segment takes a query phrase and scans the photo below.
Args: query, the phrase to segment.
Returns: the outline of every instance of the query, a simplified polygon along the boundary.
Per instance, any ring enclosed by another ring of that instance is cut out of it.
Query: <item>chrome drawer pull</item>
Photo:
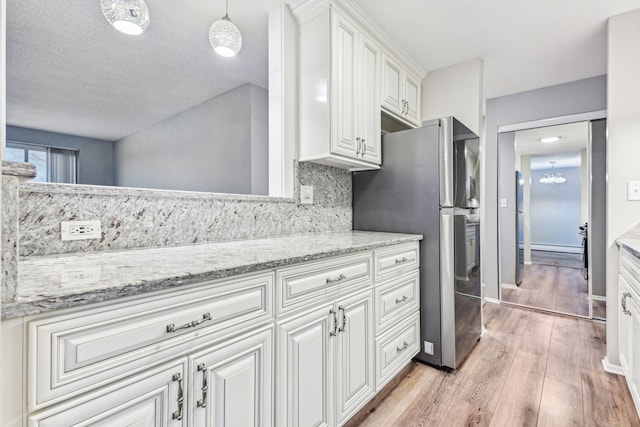
[[[402,295],[404,296],[400,299],[396,298],[396,304],[399,304],[408,300],[408,297],[406,295]]]
[[[337,278],[333,279],[329,278],[326,279],[326,283],[328,284],[337,283],[347,278],[344,274],[340,274]]]
[[[178,405],[178,410],[172,413],[172,420],[183,420],[183,405],[184,401],[183,394],[183,378],[181,373],[177,373],[173,375],[172,379],[174,382],[178,381],[178,395],[177,399]]]
[[[189,322],[180,326],[176,327],[174,323],[167,325],[166,328],[167,332],[175,332],[182,329],[186,329],[197,326],[203,322],[212,320],[211,314],[209,313],[204,313],[201,319]]]
[[[339,307],[339,311],[342,311],[342,325],[338,330],[338,332],[345,332],[346,330],[346,315],[344,307],[340,306]]]
[[[202,394],[202,399],[201,399],[196,402],[198,407],[206,408],[207,391],[208,389],[207,380],[207,371],[206,367],[204,363],[202,363],[197,366],[197,371],[202,371],[203,375],[202,382],[202,388],[201,386]]]
[[[407,349],[409,346],[410,345],[406,342],[403,342],[404,345],[401,347],[397,347],[397,353],[400,353]]]
[[[631,312],[627,309],[626,302],[627,297],[632,297],[632,295],[630,293],[626,292],[624,292],[621,301],[623,312],[623,314],[631,316]]]
[[[333,316],[333,331],[329,333],[330,337],[336,336],[338,332],[338,322],[335,310],[331,309],[329,314]]]
[[[404,263],[409,261],[409,259],[405,257],[400,258],[402,259],[395,259],[395,263],[396,265]]]

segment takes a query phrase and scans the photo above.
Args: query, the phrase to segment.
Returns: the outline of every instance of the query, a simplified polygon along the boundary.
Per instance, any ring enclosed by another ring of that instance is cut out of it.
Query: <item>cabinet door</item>
[[[192,413],[193,426],[239,427],[260,426],[272,426],[272,347],[273,338],[272,327],[268,327],[250,335],[245,335],[230,341],[224,342],[217,346],[190,357],[191,386],[190,406]]]
[[[628,381],[631,377],[630,366],[631,359],[630,354],[632,338],[632,322],[631,313],[629,309],[630,300],[628,287],[623,277],[619,276],[618,316],[619,322],[619,353],[620,363],[623,370],[624,374]]]
[[[383,83],[382,106],[392,113],[403,117],[404,104],[403,103],[403,71],[401,66],[394,59],[387,55],[384,55],[383,64]]]
[[[279,355],[277,359],[276,425],[280,427],[289,426],[294,427],[333,426],[334,409],[332,397],[333,381],[333,356],[335,336],[336,327],[333,304],[326,304],[312,311],[304,313],[278,326],[277,342]]]
[[[331,113],[332,128],[331,147],[331,152],[354,158],[358,158],[359,145],[356,139],[356,98],[357,94],[356,69],[357,34],[356,29],[337,12],[332,11],[333,38],[332,61],[333,80],[331,86],[332,90],[331,97],[332,108]]]
[[[335,386],[337,425],[339,425],[357,411],[360,406],[371,398],[375,392],[374,374],[375,370],[373,341],[374,337],[373,326],[373,299],[371,289],[345,299],[338,301],[338,319],[340,323],[336,343],[336,362],[335,367],[336,377]]]
[[[635,301],[630,297],[627,301],[627,307],[631,314],[631,347],[629,350],[629,356],[631,357],[630,370],[630,377],[627,377],[631,394],[635,403],[636,407],[640,407],[640,311]]]
[[[165,366],[126,381],[125,385],[113,386],[100,393],[94,393],[72,402],[65,403],[30,418],[30,426],[44,427],[83,426],[119,426],[174,427],[187,425],[184,403],[184,361],[170,366]]]
[[[420,92],[421,82],[415,77],[405,72],[404,79],[404,100],[406,104],[404,112],[404,118],[408,121],[416,126],[420,126],[420,110],[421,96]]]
[[[380,95],[381,73],[381,52],[378,46],[363,36],[360,46],[360,89],[358,97],[359,105],[358,113],[359,123],[357,134],[361,141],[362,145],[360,149],[362,159],[377,164],[381,164],[381,134]]]

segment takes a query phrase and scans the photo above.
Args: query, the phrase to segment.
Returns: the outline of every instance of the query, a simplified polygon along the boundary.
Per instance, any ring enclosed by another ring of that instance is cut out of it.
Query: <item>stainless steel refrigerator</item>
[[[354,172],[353,183],[354,229],[361,230],[414,233],[425,235],[421,245],[421,351],[416,359],[440,367],[456,368],[469,353],[480,337],[482,329],[481,318],[481,300],[479,226],[479,138],[458,120],[450,117],[425,122],[421,128],[385,134],[382,139],[383,166],[379,171]]]
[[[516,278],[515,282],[517,286],[522,283],[524,271],[524,215],[524,193],[523,195],[524,181],[521,171],[516,171],[516,234],[517,238],[516,245],[516,257],[517,261],[516,272]]]

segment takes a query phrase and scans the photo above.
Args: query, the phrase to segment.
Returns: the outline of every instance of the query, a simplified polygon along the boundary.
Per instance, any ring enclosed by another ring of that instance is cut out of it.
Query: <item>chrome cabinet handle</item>
[[[342,311],[342,324],[340,328],[338,328],[338,332],[345,332],[346,330],[346,315],[344,307],[340,306],[338,307],[339,311]]]
[[[361,138],[357,137],[356,138],[356,144],[357,142],[356,149],[356,155],[359,155],[361,150]]]
[[[333,279],[329,278],[326,279],[326,283],[328,284],[337,283],[347,278],[344,274],[340,274],[337,278]]]
[[[401,347],[397,347],[397,353],[400,353],[407,349],[409,346],[410,345],[406,342],[403,342],[404,345]]]
[[[184,401],[183,392],[183,378],[181,373],[177,373],[172,375],[172,379],[174,382],[178,381],[178,395],[177,400],[178,406],[178,410],[172,413],[172,420],[183,420],[183,405]]]
[[[400,258],[402,259],[395,259],[395,263],[396,265],[404,263],[409,261],[409,259],[405,257]]]
[[[196,402],[198,407],[206,408],[206,405],[207,393],[208,389],[207,380],[207,371],[206,367],[204,363],[202,363],[197,366],[197,371],[198,371],[203,373],[201,391],[202,389],[202,399],[201,399]]]
[[[364,156],[366,152],[367,147],[365,142],[367,141],[363,138],[362,140],[361,138],[362,146],[362,151],[361,155]]]
[[[338,322],[335,310],[331,309],[329,314],[333,316],[333,331],[329,333],[330,337],[333,337],[337,335],[338,331]]]
[[[402,295],[404,296],[400,299],[396,298],[396,304],[399,304],[408,300],[408,297],[406,295]]]
[[[191,328],[197,326],[203,322],[212,320],[211,314],[209,313],[204,313],[201,319],[189,322],[180,326],[176,327],[174,323],[170,324],[166,326],[166,329],[169,333],[178,331],[178,330]]]
[[[622,308],[623,310],[623,314],[631,316],[631,312],[627,309],[626,302],[627,297],[631,297],[633,296],[629,293],[628,292],[624,292],[621,301]]]

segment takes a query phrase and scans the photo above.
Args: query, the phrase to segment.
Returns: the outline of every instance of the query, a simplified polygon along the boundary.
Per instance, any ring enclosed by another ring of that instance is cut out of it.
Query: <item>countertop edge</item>
[[[631,238],[625,237],[620,238],[616,239],[616,243],[620,248],[624,248],[631,252],[635,257],[640,258],[640,238],[638,239]]]
[[[242,264],[231,268],[214,269],[208,272],[171,277],[104,288],[91,292],[68,293],[63,296],[27,301],[2,302],[1,307],[1,320],[44,313],[70,308],[79,307],[94,303],[104,302],[130,296],[140,295],[156,291],[176,289],[182,286],[191,285],[201,282],[222,279],[228,277],[273,269],[301,263],[325,259],[390,246],[422,240],[423,236],[409,234],[405,237],[397,237],[392,239],[370,243],[356,245],[345,248],[316,252],[293,257],[271,260],[264,262]]]

